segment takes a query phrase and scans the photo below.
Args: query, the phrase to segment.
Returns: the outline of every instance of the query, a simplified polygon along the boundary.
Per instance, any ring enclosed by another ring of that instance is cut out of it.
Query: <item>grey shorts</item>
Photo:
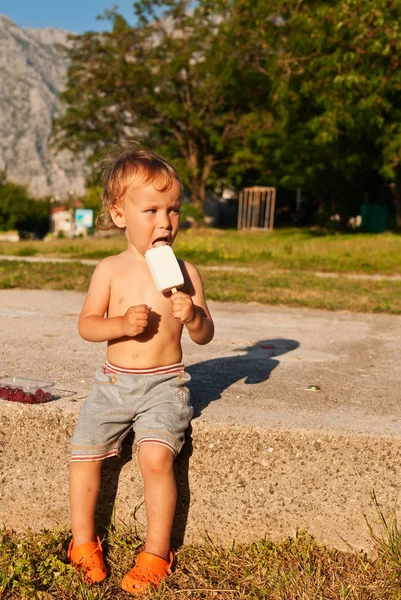
[[[150,442],[162,444],[173,452],[175,456],[180,452],[185,440],[185,432],[189,425],[193,414],[189,391],[185,384],[192,378],[185,370],[184,366],[180,364],[158,369],[147,369],[133,373],[117,372],[107,362],[104,367],[97,369],[92,389],[82,408],[72,440],[72,461],[94,461],[121,454],[121,443],[132,427],[137,445]]]

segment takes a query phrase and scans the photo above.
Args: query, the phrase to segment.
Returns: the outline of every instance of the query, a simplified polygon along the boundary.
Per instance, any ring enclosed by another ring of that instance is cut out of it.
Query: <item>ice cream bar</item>
[[[144,254],[149,268],[157,288],[161,292],[165,292],[170,290],[174,293],[177,292],[177,287],[184,285],[184,278],[177,260],[171,247],[167,245],[163,245],[149,250]]]

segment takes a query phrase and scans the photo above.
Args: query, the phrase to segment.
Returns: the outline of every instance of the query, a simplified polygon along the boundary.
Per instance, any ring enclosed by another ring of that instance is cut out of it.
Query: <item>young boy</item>
[[[163,578],[170,573],[173,557],[170,547],[170,538],[176,503],[176,488],[172,463],[183,446],[185,433],[193,413],[186,384],[191,379],[182,362],[181,334],[185,325],[191,339],[198,344],[208,344],[214,336],[214,326],[205,299],[201,277],[193,265],[184,261],[179,261],[186,286],[173,294],[163,294],[157,290],[144,257],[146,250],[165,244],[170,245],[175,241],[179,226],[182,189],[178,175],[170,163],[152,152],[136,148],[124,151],[112,159],[104,173],[103,210],[97,223],[101,229],[120,228],[125,230],[127,249],[120,254],[103,259],[94,271],[79,320],[79,333],[87,341],[108,343],[105,365],[97,370],[91,393],[83,405],[72,441],[72,459],[70,475],[70,506],[73,538],[70,545],[69,557],[72,564],[82,569],[89,580],[96,582],[104,580],[107,574],[100,542],[94,530],[94,515],[100,483],[102,459],[120,454],[121,441],[132,427],[138,448],[139,465],[143,479],[148,528],[144,551],[138,556],[135,566],[123,579],[122,588],[134,595],[143,593],[150,585],[157,587]]]

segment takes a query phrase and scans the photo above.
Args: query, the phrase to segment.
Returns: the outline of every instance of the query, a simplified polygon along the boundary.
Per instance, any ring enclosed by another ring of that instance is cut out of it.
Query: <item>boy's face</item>
[[[147,250],[153,247],[158,243],[172,244],[178,232],[180,219],[181,187],[178,181],[174,177],[171,188],[165,191],[160,191],[165,185],[165,179],[161,176],[152,182],[138,185],[138,179],[131,182],[120,204],[110,207],[110,212],[114,222],[119,228],[125,228],[129,248],[143,256]]]

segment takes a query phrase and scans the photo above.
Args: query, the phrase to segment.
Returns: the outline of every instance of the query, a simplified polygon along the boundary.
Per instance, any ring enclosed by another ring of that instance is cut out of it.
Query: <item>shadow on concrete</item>
[[[247,354],[215,358],[186,367],[192,379],[190,383],[191,395],[191,401],[194,407],[194,418],[199,417],[204,409],[212,402],[221,398],[223,392],[235,383],[242,380],[248,385],[254,385],[268,380],[272,371],[279,365],[279,357],[298,348],[300,344],[296,340],[281,339],[271,339],[258,341],[254,345],[243,348],[234,348],[231,352],[243,351]]]
[[[192,429],[191,424],[186,432],[185,444],[175,461],[174,466],[174,470],[177,487],[177,503],[173,525],[171,542],[173,549],[177,549],[183,545],[188,518],[190,503],[189,468],[190,460],[193,452]]]
[[[268,380],[272,371],[279,365],[278,357],[299,347],[299,342],[286,339],[270,339],[260,341],[251,346],[245,348],[233,349],[233,352],[244,351],[244,355],[226,356],[205,361],[186,368],[191,376],[191,401],[195,409],[194,418],[198,417],[209,403],[220,398],[223,392],[233,384],[243,379],[245,384],[254,385]],[[107,532],[113,521],[113,514],[119,479],[123,466],[132,460],[134,437],[132,430],[123,441],[121,459],[115,458],[108,459],[103,462],[101,484],[96,513],[96,527],[101,538],[107,538]],[[176,549],[182,545],[184,540],[190,504],[189,465],[193,450],[191,425],[186,432],[186,443],[173,465],[177,484],[177,504],[172,533],[172,547]]]

